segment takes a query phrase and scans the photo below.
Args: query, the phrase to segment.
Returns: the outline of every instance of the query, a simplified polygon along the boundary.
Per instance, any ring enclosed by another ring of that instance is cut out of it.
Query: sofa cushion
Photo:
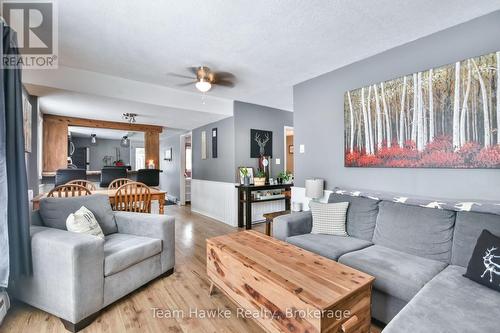
[[[500,244],[500,238],[492,234],[486,230],[483,231],[478,239],[471,258],[467,267],[467,270],[464,276],[476,282],[494,290],[500,291]]]
[[[375,277],[374,287],[380,291],[408,302],[424,285],[443,269],[447,266],[445,263],[416,256],[403,252],[377,245],[376,245],[357,251],[345,254],[339,258],[339,262],[369,274]]]
[[[451,258],[451,252],[453,233],[453,229],[455,221],[455,212],[451,211],[431,208],[426,208],[390,202],[386,201],[382,201],[379,205],[379,212],[374,233],[373,243],[404,252],[425,258],[449,263]]]
[[[88,196],[72,197],[64,198],[48,197],[40,199],[40,213],[44,225],[48,227],[66,230],[66,220],[69,215],[84,206],[90,210],[96,218],[104,234],[106,235],[117,232],[117,228],[113,211],[112,211],[108,195],[104,194],[95,194]]]
[[[466,332],[498,332],[500,313],[500,298],[497,292],[474,282],[462,276],[465,272],[465,268],[451,264],[428,283],[424,287],[394,319],[384,329],[383,333],[394,333],[407,332],[418,333],[441,332],[445,333]]]
[[[104,275],[107,276],[114,274],[123,270],[148,258],[160,253],[162,249],[162,240],[125,234],[116,233],[106,236],[104,247]]]
[[[371,241],[373,237],[373,233],[375,228],[378,211],[378,205],[379,201],[367,198],[332,193],[329,198],[329,202],[334,203],[345,202],[349,202],[346,221],[348,235],[364,240]]]
[[[302,235],[299,235],[286,238],[286,241],[292,244],[336,261],[342,255],[346,253],[362,249],[372,245],[371,242],[351,237],[338,236],[322,234],[306,234]]]
[[[459,265],[463,267],[467,267],[473,252],[475,244],[481,233],[485,229],[496,235],[500,235],[500,215],[489,214],[485,213],[465,212],[459,212],[457,215],[454,233],[451,263],[454,265]]]
[[[318,234],[326,234],[340,236],[347,236],[346,227],[346,215],[349,202],[335,203],[323,203],[311,201],[309,204],[312,214],[312,228],[311,233]]]

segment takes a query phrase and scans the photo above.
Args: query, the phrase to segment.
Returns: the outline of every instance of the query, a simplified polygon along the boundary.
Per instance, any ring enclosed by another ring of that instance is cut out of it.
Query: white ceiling
[[[241,100],[293,111],[292,85],[389,49],[499,9],[500,0],[327,0],[226,0],[141,1],[133,0],[113,0],[101,1],[59,0],[59,61],[63,71],[59,74],[36,71],[26,75],[28,83],[113,98],[133,99],[132,81],[139,81],[151,86],[158,85],[166,93],[173,94],[180,89],[184,90],[178,99],[168,98],[160,102],[152,97],[135,99],[139,102],[162,108],[168,107],[176,116],[164,122],[162,111],[156,109],[157,123],[180,128],[193,128],[192,119],[201,115],[186,113],[186,109],[214,115],[214,109],[221,110],[218,117],[229,115],[224,101]],[[189,74],[184,68],[203,64],[218,70],[234,72],[238,80],[235,88],[217,88],[207,94],[208,99],[204,105],[193,86],[179,87],[183,80],[166,74],[170,73]],[[92,82],[100,83],[96,76],[83,87],[77,85],[79,76],[89,77],[88,71],[102,73],[114,79],[119,86],[103,87],[96,92],[87,91]],[[74,79],[74,84],[57,85],[61,79],[58,75]],[[120,82],[129,88],[119,90]],[[184,105],[186,100],[190,100],[189,106]],[[46,76],[55,77],[47,81]]]

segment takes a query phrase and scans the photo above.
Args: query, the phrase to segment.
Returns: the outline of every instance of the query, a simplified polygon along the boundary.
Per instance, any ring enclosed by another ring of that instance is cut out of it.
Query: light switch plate
[[[276,161],[276,165],[280,165],[281,163],[281,162],[280,158],[276,158],[275,161]]]
[[[299,152],[301,153],[305,153],[305,146],[304,144],[300,144],[299,147]]]

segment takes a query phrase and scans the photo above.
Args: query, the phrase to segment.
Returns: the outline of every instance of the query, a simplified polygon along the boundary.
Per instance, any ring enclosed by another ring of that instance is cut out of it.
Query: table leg
[[[238,227],[241,228],[244,226],[244,218],[243,207],[244,203],[243,202],[244,198],[243,195],[243,191],[240,189],[238,189]]]
[[[290,196],[286,196],[285,199],[285,210],[290,211],[291,207],[291,194]],[[286,186],[285,191],[291,191],[291,188]]]
[[[266,224],[265,231],[266,235],[270,236],[271,230],[271,226],[272,220],[266,220]]]
[[[212,296],[215,292],[215,286],[213,282],[212,281],[209,289],[209,296]]]
[[[158,203],[159,201],[159,212],[160,214],[164,214],[165,197],[164,195],[160,195],[159,198]]]
[[[245,202],[246,208],[246,217],[245,215],[246,220],[246,224],[245,229],[248,230],[252,229],[252,210],[251,193],[250,189],[247,189],[246,192],[246,198]]]

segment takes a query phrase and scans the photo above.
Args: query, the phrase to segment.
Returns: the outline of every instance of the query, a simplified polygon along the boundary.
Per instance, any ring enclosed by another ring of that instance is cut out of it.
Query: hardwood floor
[[[192,213],[188,207],[166,206],[166,214],[176,216],[176,263],[174,275],[161,279],[157,279],[106,308],[96,320],[82,332],[264,332],[252,319],[238,318],[236,315],[236,306],[225,296],[220,291],[209,297],[210,286],[206,274],[205,239],[216,236],[239,230],[198,214]],[[20,302],[15,302],[0,330],[2,332],[41,332],[67,332],[59,319],[49,314]],[[205,312],[189,312],[197,310],[230,310],[232,315],[228,318],[214,318],[208,319],[199,317]],[[177,310],[175,318],[159,318],[159,312],[154,313],[154,308],[162,310]],[[379,333],[381,329],[373,325],[371,333]],[[261,224],[254,229],[264,232],[264,225]],[[178,316],[183,312],[185,316]]]

